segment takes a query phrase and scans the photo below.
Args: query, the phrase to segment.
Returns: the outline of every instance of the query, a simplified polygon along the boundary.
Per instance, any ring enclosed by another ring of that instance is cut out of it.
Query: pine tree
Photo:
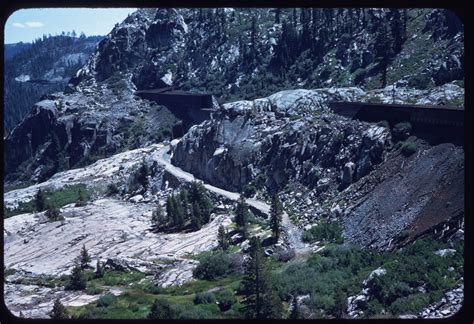
[[[104,274],[104,270],[103,266],[100,261],[101,260],[97,260],[97,262],[95,274],[95,278],[102,278]]]
[[[271,285],[269,284],[266,291],[264,293],[262,300],[263,301],[262,306],[262,318],[269,319],[277,319],[281,318],[283,310],[283,306],[281,300],[277,294],[276,290],[272,289]]]
[[[83,247],[81,251],[80,260],[80,264],[82,269],[83,269],[87,268],[89,263],[91,260],[89,255],[85,247],[85,245],[83,245]]]
[[[390,26],[391,32],[393,39],[393,44],[392,46],[395,53],[399,53],[401,49],[406,37],[405,33],[403,20],[402,17],[400,10],[396,9],[390,9],[389,12]]]
[[[275,11],[275,23],[278,24],[280,23],[281,9],[282,8],[276,8]]]
[[[375,48],[376,56],[379,60],[379,67],[381,71],[382,82],[381,87],[384,88],[387,83],[387,71],[390,60],[393,55],[393,50],[392,46],[393,40],[391,35],[386,24],[379,22],[376,37],[376,44]]]
[[[218,247],[222,250],[226,252],[229,246],[228,234],[223,225],[220,225],[218,229]]]
[[[264,301],[265,295],[269,293],[269,284],[268,271],[266,268],[262,246],[259,238],[253,237],[250,241],[249,258],[246,263],[245,268],[245,276],[243,281],[244,293],[244,310],[247,318],[254,318],[259,319],[264,318],[271,312]]]
[[[53,319],[68,319],[69,317],[67,310],[65,307],[58,298],[57,298],[54,303],[52,310],[50,313],[50,317]]]
[[[78,192],[78,200],[81,202],[85,202],[86,200],[85,194],[84,193],[81,187],[80,189],[79,187]]]
[[[274,196],[273,194],[270,210],[270,226],[272,230],[273,237],[274,237],[276,241],[278,241],[281,231],[281,226],[283,211],[283,207],[279,198],[277,194],[275,194]]]
[[[174,214],[175,219],[175,223],[178,228],[178,229],[182,229],[184,225],[185,221],[184,214],[184,209],[180,200],[179,197],[180,196],[176,197],[173,196],[172,199],[174,207],[175,215]]]
[[[71,290],[82,290],[86,288],[86,279],[84,275],[83,271],[80,265],[76,264],[72,270],[72,271],[69,283],[66,287],[66,289]]]
[[[166,224],[166,220],[163,213],[162,207],[158,204],[156,208],[153,212],[151,221],[153,226],[157,228],[161,228],[165,226]]]
[[[241,194],[238,201],[236,211],[235,222],[240,232],[244,237],[245,239],[246,235],[246,231],[248,214],[248,207],[245,201],[245,197]]]
[[[171,225],[174,226],[176,225],[175,212],[175,207],[173,201],[173,195],[169,195],[166,202],[166,211],[168,218],[169,221],[171,221]]]
[[[183,209],[183,217],[186,219],[190,217],[191,213],[189,199],[189,195],[187,190],[183,188],[180,192],[178,197],[179,197],[180,202]]]
[[[198,230],[201,228],[203,222],[202,219],[203,217],[202,212],[199,205],[197,201],[194,201],[192,207],[192,214],[191,219],[192,227]]]
[[[143,161],[140,167],[136,176],[136,179],[139,184],[142,185],[143,189],[143,191],[146,191],[146,189],[148,186],[148,174],[149,176],[150,171],[145,161]]]
[[[251,39],[251,57],[253,61],[257,56],[257,47],[256,49],[257,43],[258,32],[257,29],[256,16],[254,15],[252,16],[251,27],[251,31],[250,35]]]
[[[46,200],[44,192],[40,189],[39,189],[35,197],[35,202],[37,211],[39,212],[43,211],[46,207]]]

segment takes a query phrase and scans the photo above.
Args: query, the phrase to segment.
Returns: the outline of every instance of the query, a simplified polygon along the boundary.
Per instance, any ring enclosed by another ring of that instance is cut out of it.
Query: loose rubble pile
[[[441,300],[429,306],[418,314],[417,318],[422,318],[426,319],[433,318],[444,318],[449,317],[457,313],[461,309],[464,298],[464,284],[459,284],[456,288],[450,291],[446,292]]]

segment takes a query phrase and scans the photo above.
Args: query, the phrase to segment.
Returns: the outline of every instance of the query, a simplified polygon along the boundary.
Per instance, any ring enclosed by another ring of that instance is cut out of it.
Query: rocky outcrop
[[[385,147],[390,143],[390,133],[385,129],[357,121],[351,121],[330,112],[326,105],[329,100],[356,100],[364,94],[360,89],[354,88],[341,89],[297,90],[279,92],[267,98],[225,104],[214,119],[194,127],[183,137],[174,150],[172,162],[183,169],[212,184],[233,191],[242,191],[249,183],[256,187],[265,185],[272,190],[280,190],[292,179],[296,179],[311,188],[317,188],[321,191],[336,187],[340,184],[339,174],[346,163],[353,161],[357,166],[353,175],[354,179],[359,179],[368,173],[373,167],[384,159]]]
[[[347,306],[346,311],[347,315],[351,318],[356,318],[364,316],[364,312],[361,306],[371,299],[370,288],[371,283],[375,277],[382,276],[386,274],[386,269],[382,268],[379,268],[372,271],[366,279],[362,283],[363,288],[358,295],[348,297],[347,302]]]
[[[151,144],[159,132],[176,122],[174,115],[165,107],[134,99],[131,93],[121,98],[110,97],[105,89],[104,92],[85,94],[78,93],[64,94],[58,93],[46,96],[44,100],[36,104],[33,111],[5,140],[5,175],[7,180],[12,181],[18,180],[38,182],[44,181],[57,172],[89,164],[98,159],[107,157],[126,149],[131,149]]]
[[[74,169],[57,173],[48,180],[41,183],[24,188],[10,191],[4,194],[4,204],[7,209],[16,209],[20,203],[25,203],[32,200],[40,189],[44,191],[55,191],[70,185],[84,184],[92,191],[96,193],[106,192],[109,185],[114,184],[120,192],[125,192],[127,197],[134,195],[133,191],[129,192],[131,188],[130,183],[133,178],[134,173],[144,161],[153,172],[149,180],[150,185],[146,195],[147,199],[161,191],[165,184],[162,180],[163,170],[157,166],[158,154],[158,150],[163,147],[160,145],[153,145],[148,147],[124,152],[115,155],[109,158],[103,159],[83,168]]]

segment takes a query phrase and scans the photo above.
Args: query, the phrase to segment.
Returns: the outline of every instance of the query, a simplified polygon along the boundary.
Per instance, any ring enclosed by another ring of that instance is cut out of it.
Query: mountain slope
[[[96,45],[103,37],[99,36],[83,37],[57,36],[40,38],[31,44],[17,44],[12,48],[11,44],[5,44],[4,81],[4,103],[5,111],[4,126],[5,134],[9,133],[30,111],[33,104],[38,101],[42,95],[63,90],[68,81],[84,64],[88,57],[94,50]],[[15,53],[11,52],[14,47]]]
[[[324,85],[337,86],[358,85],[370,88],[396,81],[402,86],[427,88],[441,82],[456,80],[462,86],[463,46],[463,26],[449,11],[420,9],[406,10],[307,9],[301,10],[281,9],[140,9],[114,28],[67,87],[65,93],[50,97],[58,108],[67,107],[66,111],[57,108],[52,115],[42,109],[34,111],[17,131],[9,135],[6,145],[13,152],[5,157],[6,173],[11,181],[19,177],[11,175],[19,170],[28,178],[35,173],[35,181],[46,178],[52,174],[52,169],[65,169],[55,166],[41,176],[38,161],[47,161],[52,151],[56,150],[69,160],[69,167],[94,161],[86,156],[103,156],[131,147],[150,144],[156,139],[169,138],[176,121],[165,108],[152,108],[152,104],[132,96],[135,90],[175,85],[183,89],[211,92],[222,102],[232,99],[250,99],[284,89],[301,87],[312,88]],[[50,115],[50,131],[32,142],[26,134],[34,132],[35,118],[42,118],[43,112]],[[386,52],[378,48],[380,37],[392,40]],[[436,52],[438,56],[426,57],[426,47]],[[58,136],[59,147],[52,149],[52,139]],[[413,80],[421,75],[427,76],[422,83]],[[404,59],[410,59],[413,68],[408,68]],[[383,23],[386,19],[391,22],[389,30]],[[424,48],[417,45],[418,39],[423,39]],[[15,148],[20,143],[27,149]],[[308,44],[304,46],[290,46],[290,44]],[[158,126],[149,120],[161,121]],[[73,124],[76,130],[68,135]],[[75,115],[78,110],[88,114]],[[320,23],[328,27],[320,28]]]

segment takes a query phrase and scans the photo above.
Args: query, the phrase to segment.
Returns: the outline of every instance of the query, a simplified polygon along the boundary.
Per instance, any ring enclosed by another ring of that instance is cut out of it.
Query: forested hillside
[[[101,40],[103,36],[96,36],[86,37],[83,33],[80,37],[76,37],[75,33],[70,35],[46,36],[26,46],[5,46],[4,93],[5,110],[4,119],[5,135],[9,133],[30,111],[33,104],[38,101],[42,95],[63,90],[67,82],[83,65],[88,57],[95,48],[96,44]],[[11,54],[11,48],[20,49],[15,53]]]
[[[170,12],[158,10],[154,17],[152,11],[142,10],[140,15],[131,15],[123,26],[117,26],[99,48],[98,58],[91,61],[87,71],[94,71],[98,81],[106,79],[115,73],[133,72],[133,83],[140,89],[166,86],[172,84],[179,87],[212,92],[221,102],[262,97],[283,89],[314,88],[333,86],[359,86],[366,90],[378,88],[400,81],[412,88],[425,89],[456,80],[463,80],[463,26],[455,14],[447,10],[407,9],[336,9],[330,8],[242,9],[219,8],[215,9],[184,9]],[[128,42],[119,41],[127,34]]]
[[[10,59],[16,55],[17,53],[30,47],[31,45],[31,43],[27,43],[19,42],[20,43],[4,44],[4,61],[6,61]]]

